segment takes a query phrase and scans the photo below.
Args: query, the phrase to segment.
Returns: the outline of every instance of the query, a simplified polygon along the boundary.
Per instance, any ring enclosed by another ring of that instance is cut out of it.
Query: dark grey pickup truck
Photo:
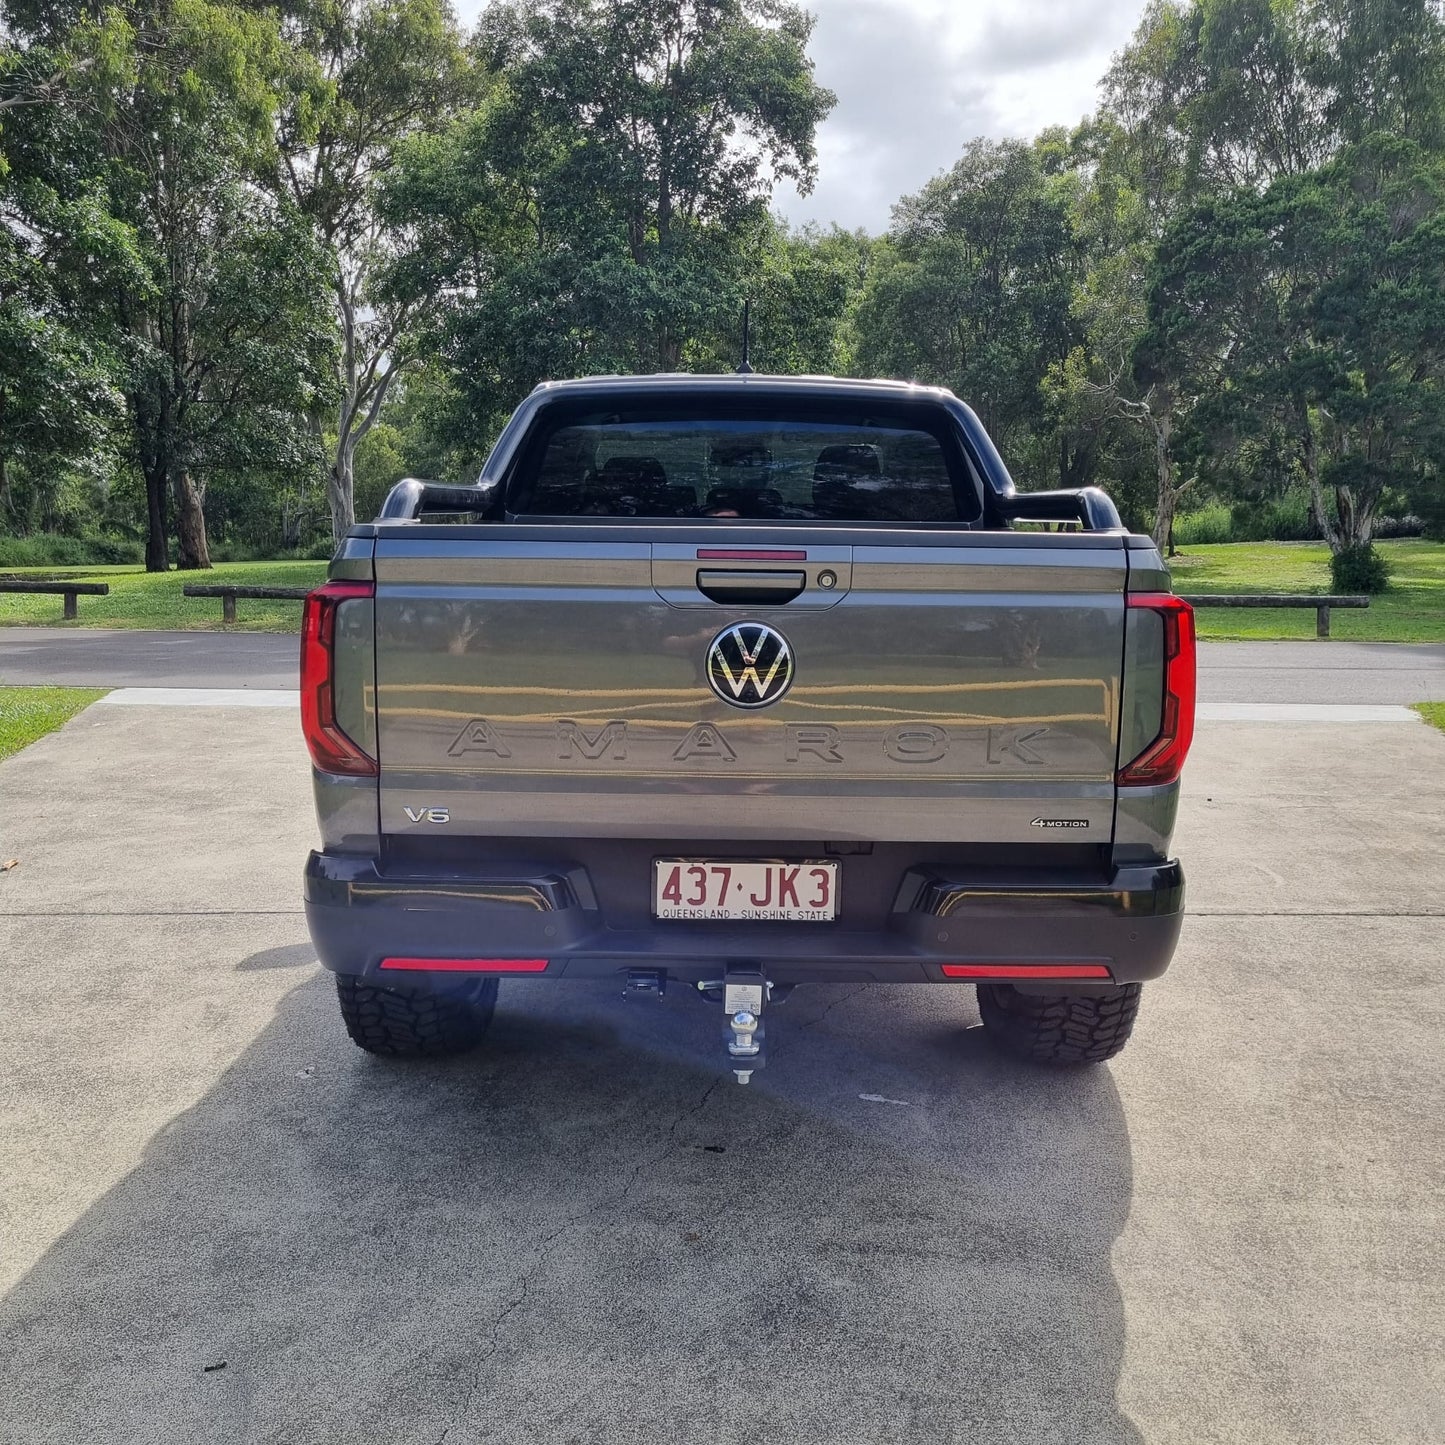
[[[508,423],[475,486],[400,482],[373,523],[354,527],[305,609],[301,699],[323,845],[305,866],[305,907],[320,960],[334,973],[350,1037],[375,1054],[432,1054],[472,1047],[489,1024],[500,976],[609,979],[640,996],[680,985],[721,1009],[722,1058],[744,1083],[763,1060],[763,1018],[800,983],[847,981],[976,985],[984,1028],[1005,1048],[1045,1064],[1109,1059],[1129,1038],[1143,984],[1166,970],[1181,928],[1184,877],[1168,848],[1194,715],[1194,626],[1150,539],[1129,534],[1101,490],[1019,493],[975,415],[948,391],[894,383],[752,376],[604,378],[539,386]]]

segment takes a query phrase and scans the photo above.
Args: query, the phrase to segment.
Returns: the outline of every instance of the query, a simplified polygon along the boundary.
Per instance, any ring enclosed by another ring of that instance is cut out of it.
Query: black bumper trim
[[[977,918],[995,911],[1015,916],[1023,905],[1032,913],[1065,916],[1095,909],[1118,917],[1153,917],[1179,913],[1183,910],[1184,888],[1183,868],[1177,859],[1161,863],[1119,869],[1107,885],[1080,885],[1035,884],[1022,879],[986,883],[949,881],[918,870],[910,870],[899,897],[911,899],[907,910],[943,919],[964,914]]]
[[[1182,923],[1184,879],[1178,862],[1126,867],[1098,881],[1011,873],[965,880],[936,876],[924,866],[906,872],[892,912],[871,929],[835,923],[652,923],[646,926],[609,927],[584,869],[526,872],[501,866],[457,876],[381,872],[375,858],[312,853],[305,871],[307,920],[322,964],[335,972],[370,975],[387,956],[454,958],[548,958],[547,976],[599,977],[640,966],[692,981],[715,977],[723,963],[760,963],[774,981],[943,981],[942,963],[1105,963],[1117,982],[1141,981],[1162,974],[1172,957]]]

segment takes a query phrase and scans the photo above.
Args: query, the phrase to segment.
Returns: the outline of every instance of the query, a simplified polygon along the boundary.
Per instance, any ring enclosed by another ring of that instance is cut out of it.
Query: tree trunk
[[[1304,420],[1301,436],[1301,459],[1311,499],[1311,510],[1321,534],[1333,553],[1338,553],[1345,544],[1335,518],[1327,509],[1319,473],[1318,450],[1312,426],[1306,416]]]
[[[1338,529],[1342,547],[1364,546],[1371,541],[1373,526],[1373,515],[1378,498],[1367,493],[1358,497],[1350,487],[1336,487],[1336,506],[1339,525]]]
[[[8,456],[0,453],[0,516],[6,516],[13,517],[15,509],[11,489]]]
[[[129,402],[136,443],[137,463],[145,481],[147,504],[147,531],[145,564],[147,572],[166,572],[169,568],[169,550],[167,532],[167,497],[170,468],[171,436],[168,414],[142,381],[140,388],[129,396]]]
[[[199,495],[189,474],[183,467],[175,470],[173,490],[177,509],[176,521],[179,550],[178,567],[183,570],[210,569],[212,565],[209,558],[204,515]]]
[[[0,454],[0,519],[10,518],[14,520],[15,510],[10,478],[8,454]],[[8,403],[7,393],[0,389],[0,422],[3,422]]]
[[[148,525],[145,566],[148,572],[164,572],[169,570],[169,554],[166,511],[167,496],[164,468],[154,463],[143,468],[146,482],[148,515]]]
[[[339,444],[336,457],[327,479],[327,494],[331,515],[334,540],[339,543],[355,521],[354,506],[354,446],[348,439]]]
[[[1152,533],[1155,543],[1162,551],[1167,548],[1172,531],[1179,492],[1174,483],[1174,472],[1169,450],[1171,427],[1170,415],[1167,410],[1152,417],[1155,446],[1157,485],[1157,498],[1155,522]]]

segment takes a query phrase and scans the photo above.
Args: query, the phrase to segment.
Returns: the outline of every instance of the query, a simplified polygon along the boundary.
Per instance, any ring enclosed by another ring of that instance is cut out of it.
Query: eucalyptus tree
[[[354,520],[355,450],[377,420],[395,380],[414,360],[435,291],[398,284],[396,233],[378,215],[378,188],[404,140],[443,127],[476,92],[454,15],[445,0],[304,0],[287,20],[286,35],[297,61],[285,103],[277,113],[277,173],[281,191],[309,221],[325,259],[338,339],[330,427],[318,407],[310,418],[319,446],[324,435],[329,452],[326,490],[334,535],[339,539]]]
[[[815,177],[815,131],[835,99],[815,82],[806,49],[813,22],[805,10],[784,0],[513,0],[488,7],[481,19],[480,43],[509,78],[509,125],[541,141],[548,159],[538,185],[539,198],[556,234],[576,250],[597,306],[616,312],[613,342],[639,369],[676,369],[686,341],[708,323],[708,299],[727,272],[732,240],[761,218],[775,179],[791,179],[806,193]]]
[[[865,371],[947,385],[970,402],[1008,457],[1044,480],[1066,485],[1091,481],[1089,455],[1068,445],[1056,450],[1052,436],[1040,446],[1040,425],[1045,409],[1041,386],[1051,366],[1063,363],[1082,337],[1071,307],[1084,259],[1071,219],[1074,185],[1071,176],[1048,174],[1042,150],[1023,141],[971,142],[954,168],[896,204],[889,239],[874,258],[856,312],[857,362]]]
[[[95,281],[124,284],[144,279],[129,231],[115,223],[93,192],[65,198],[36,176],[18,175],[7,167],[0,177],[0,526],[22,533],[30,529],[39,495],[54,493],[62,477],[79,475],[105,484],[123,445],[125,367],[118,334],[90,304]],[[23,478],[24,499],[18,501],[16,468]]]
[[[1149,303],[1150,330],[1141,349],[1142,365],[1180,379],[1199,396],[1199,422],[1221,446],[1251,441],[1284,458],[1309,493],[1316,522],[1334,552],[1367,544],[1381,497],[1389,486],[1412,489],[1438,477],[1445,454],[1445,166],[1407,139],[1374,136],[1305,176],[1279,178],[1263,193],[1240,187],[1187,212],[1169,229],[1160,247]]]
[[[62,119],[50,156],[31,150],[26,162],[59,190],[103,197],[105,212],[130,235],[137,264],[130,273],[94,278],[86,304],[91,320],[113,327],[125,362],[126,452],[146,480],[148,569],[166,569],[173,524],[181,567],[210,566],[203,507],[207,478],[224,466],[286,466],[297,448],[297,421],[318,390],[325,335],[317,326],[315,257],[305,233],[259,182],[271,168],[272,117],[291,58],[273,13],[219,0],[137,0],[107,7],[57,6],[22,0],[10,10],[12,33],[49,53],[70,56],[64,93],[52,107]]]
[[[1091,190],[1129,220],[1113,248],[1090,247],[1100,266],[1079,298],[1094,342],[1058,381],[1077,403],[1092,390],[1114,411],[1137,420],[1154,439],[1158,476],[1155,534],[1163,532],[1183,488],[1180,441],[1205,461],[1245,438],[1273,458],[1306,441],[1317,447],[1322,416],[1293,370],[1300,355],[1278,335],[1282,321],[1272,285],[1248,272],[1255,262],[1279,276],[1297,263],[1304,295],[1333,262],[1333,241],[1316,229],[1288,266],[1249,226],[1273,225],[1267,236],[1303,245],[1303,212],[1283,224],[1286,197],[1329,192],[1343,215],[1358,216],[1353,198],[1332,167],[1343,149],[1381,135],[1412,139],[1422,156],[1440,153],[1445,98],[1445,27],[1435,0],[1249,0],[1153,0],[1131,44],[1117,57],[1104,82],[1104,105],[1086,128]],[[1192,294],[1189,318],[1171,302]],[[1155,291],[1146,309],[1145,290],[1152,269]],[[1239,366],[1254,380],[1241,391]]]

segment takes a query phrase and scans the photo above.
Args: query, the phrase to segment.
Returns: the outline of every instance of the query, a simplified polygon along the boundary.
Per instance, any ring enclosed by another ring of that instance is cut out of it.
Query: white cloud
[[[801,198],[790,184],[778,185],[773,205],[792,221],[885,229],[893,203],[951,165],[974,136],[1031,136],[1050,124],[1073,124],[1096,104],[1096,87],[1110,60],[1137,27],[1145,0],[1016,0],[994,9],[943,0],[803,0],[818,19],[810,48],[818,82],[837,92],[838,104],[818,133],[819,179],[812,194]],[[455,0],[461,20],[470,26],[482,7],[481,0]]]
[[[838,105],[819,131],[819,177],[813,193],[801,198],[790,185],[779,186],[774,204],[788,219],[879,230],[886,228],[893,203],[954,163],[966,142],[977,136],[1030,136],[1049,125],[1074,123],[1096,104],[1096,88],[1113,54],[1128,40],[1142,14],[1143,0],[1023,0],[998,11],[928,0],[808,0],[817,20],[810,49],[818,81],[838,93]]]

